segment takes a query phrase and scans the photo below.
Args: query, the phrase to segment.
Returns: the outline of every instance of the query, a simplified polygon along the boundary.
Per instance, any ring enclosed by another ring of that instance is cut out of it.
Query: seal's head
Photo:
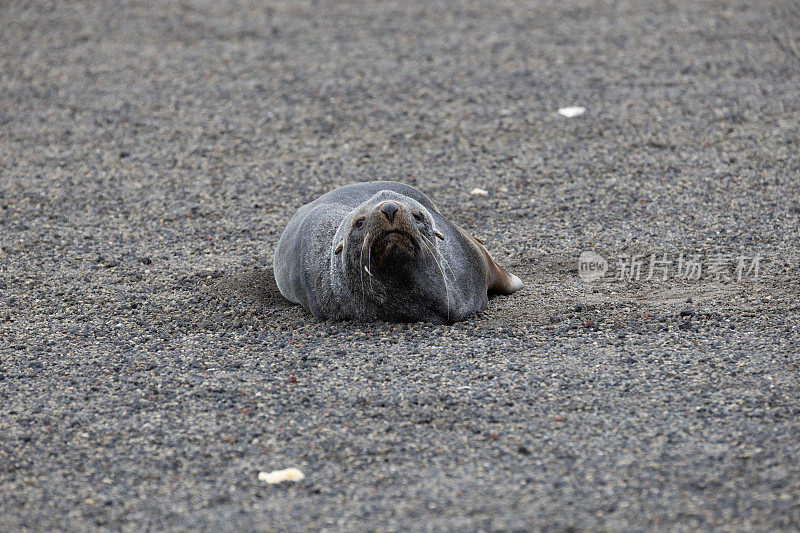
[[[341,224],[335,238],[334,254],[342,256],[342,261],[347,271],[361,273],[362,270],[369,275],[388,281],[403,277],[425,255],[436,254],[436,238],[443,238],[433,225],[433,218],[426,208],[412,199],[389,191],[383,191],[358,207],[349,214]]]
[[[443,239],[442,234],[434,228],[434,217],[424,206],[409,197],[390,191],[381,191],[349,213],[340,224],[332,245],[333,262],[340,270],[342,279],[356,294],[360,293],[368,309],[372,308],[366,301],[379,304],[392,302],[400,294],[404,294],[404,304],[444,282],[438,266],[440,255],[437,248],[437,239]],[[379,319],[384,315],[378,310],[373,317]]]

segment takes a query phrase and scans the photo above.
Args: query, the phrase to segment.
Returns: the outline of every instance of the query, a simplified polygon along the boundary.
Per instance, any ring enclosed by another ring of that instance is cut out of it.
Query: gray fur
[[[522,287],[521,281],[498,267],[480,244],[463,230],[443,217],[433,203],[418,189],[396,182],[381,181],[349,185],[332,191],[299,209],[290,221],[281,237],[275,252],[274,273],[278,288],[286,298],[303,306],[319,319],[370,321],[425,321],[450,323],[484,310],[493,279],[502,278],[506,285],[492,292],[510,293]],[[395,202],[414,227],[419,251],[412,261],[388,261],[380,273],[370,262],[372,250],[367,248],[365,240],[374,223],[378,206],[387,201]],[[353,222],[360,216],[367,216],[367,225],[361,230],[355,229]],[[410,212],[422,214],[424,222],[408,219]],[[340,253],[335,253],[341,242]]]

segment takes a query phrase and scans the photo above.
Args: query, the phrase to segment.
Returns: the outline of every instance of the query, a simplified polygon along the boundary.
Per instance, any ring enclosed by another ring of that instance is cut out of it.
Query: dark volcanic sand
[[[0,530],[266,530],[685,529],[767,530],[800,528],[799,228],[800,210],[800,10],[794,2],[300,2],[10,2],[0,6]],[[497,260],[527,283],[519,294],[492,300],[485,315],[452,326],[319,323],[281,298],[271,277],[272,250],[296,208],[335,186],[370,179],[393,179],[420,186],[449,216],[485,241]],[[588,249],[610,258],[634,254],[763,255],[760,278],[582,282],[576,257]],[[300,467],[306,480],[272,488],[257,480],[258,471]],[[586,115],[568,120],[555,111],[571,104],[587,107]]]

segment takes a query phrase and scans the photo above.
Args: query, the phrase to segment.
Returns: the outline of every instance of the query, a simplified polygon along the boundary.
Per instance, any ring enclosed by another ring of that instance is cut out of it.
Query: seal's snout
[[[395,214],[399,211],[399,207],[395,202],[388,201],[381,204],[379,210],[386,216],[391,224],[394,220]]]
[[[392,272],[396,273],[404,268],[416,258],[419,246],[416,235],[417,231],[413,224],[410,212],[403,204],[392,200],[386,200],[373,207],[373,211],[366,217],[365,231],[369,236],[368,246],[369,250],[370,271],[376,274],[380,273],[385,274]]]

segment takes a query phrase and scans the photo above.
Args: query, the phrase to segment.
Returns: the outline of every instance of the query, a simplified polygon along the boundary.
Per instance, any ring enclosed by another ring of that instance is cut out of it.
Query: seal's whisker
[[[372,292],[373,288],[373,285],[372,280],[373,276],[369,268],[366,268],[367,272],[368,273],[370,277],[369,278],[370,289]],[[371,245],[368,249],[368,264],[370,268],[372,264],[371,261],[371,251],[372,247]],[[369,235],[368,233],[367,238]],[[366,243],[366,238],[365,241]]]
[[[447,314],[448,321],[450,318],[450,293],[447,281],[447,277],[442,267],[442,263],[450,272],[451,276],[455,279],[455,274],[450,266],[435,244],[423,236],[428,245],[434,252],[434,257],[438,256],[438,260],[434,259],[442,275],[445,291]]]
[[[437,267],[441,274],[445,290],[447,316],[448,322],[450,319],[450,294],[446,275],[441,265],[443,261],[452,274],[452,270],[441,255],[437,256],[435,252],[439,252],[434,245],[423,235],[421,235],[422,239],[420,241],[430,253]]]
[[[367,241],[369,237],[369,232],[368,232],[362,242],[362,246],[360,252],[360,261],[359,261],[362,266],[366,266],[363,263],[363,254]],[[365,295],[363,279],[363,269],[360,272],[360,278],[362,298],[362,307],[365,301]]]
[[[423,235],[421,236],[424,240],[433,251],[434,257],[438,257],[440,261],[444,263],[445,266],[449,271],[452,277],[455,278],[455,273],[445,259],[443,255],[432,241]]]

